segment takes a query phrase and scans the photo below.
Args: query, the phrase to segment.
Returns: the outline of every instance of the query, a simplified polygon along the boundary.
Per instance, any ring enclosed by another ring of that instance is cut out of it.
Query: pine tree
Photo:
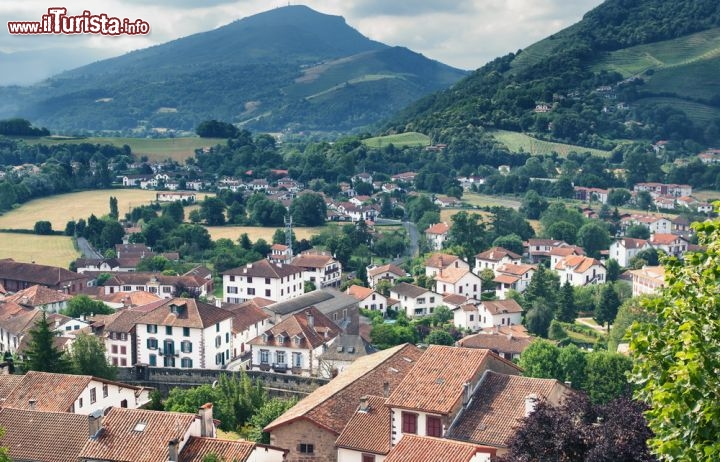
[[[574,298],[574,289],[568,280],[562,286],[559,294],[556,315],[556,319],[563,322],[574,322],[576,315],[576,308]]]
[[[604,325],[607,323],[609,331],[610,324],[614,321],[621,303],[619,297],[612,284],[606,284],[601,291],[599,299],[595,309],[594,318],[600,325]]]
[[[54,339],[58,334],[50,329],[50,325],[45,312],[42,312],[42,316],[37,322],[35,326],[29,332],[30,340],[27,355],[28,359],[25,363],[25,369],[28,370],[59,373],[68,373],[70,370],[70,365],[63,351],[57,348],[54,343]]]

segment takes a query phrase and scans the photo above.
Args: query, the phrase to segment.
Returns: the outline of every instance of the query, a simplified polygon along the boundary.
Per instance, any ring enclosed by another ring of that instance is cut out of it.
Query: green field
[[[42,137],[38,138],[23,139],[26,143],[34,145],[39,144],[53,145],[62,144],[79,144],[83,143],[100,144],[108,144],[120,147],[128,145],[136,157],[146,156],[153,161],[161,161],[169,159],[182,163],[188,158],[193,157],[196,149],[213,146],[219,144],[224,144],[227,140],[218,138],[201,138],[197,137],[179,138],[161,138],[157,139],[143,138],[90,137],[86,138]]]
[[[525,152],[534,155],[548,155],[556,151],[560,156],[565,157],[572,151],[579,153],[588,152],[595,156],[608,157],[611,152],[602,150],[583,147],[579,146],[540,140],[521,133],[502,130],[495,130],[489,133],[498,141],[506,146],[511,152]]]
[[[615,51],[607,54],[601,59],[593,64],[592,71],[598,71],[604,69],[618,72],[627,78],[644,72],[650,68],[654,70],[685,66],[691,64],[720,58],[720,28],[714,28],[708,30],[671,40],[642,45]]]
[[[40,264],[67,268],[70,262],[74,260],[80,256],[79,252],[75,250],[71,238],[63,236],[43,236],[23,234],[7,233],[0,233],[0,258],[11,258],[17,261],[24,262],[33,262]]]
[[[362,141],[367,147],[378,148],[392,144],[397,147],[408,146],[428,146],[432,143],[430,137],[421,133],[415,132],[408,132],[400,134],[368,138]]]
[[[694,102],[678,98],[666,97],[653,97],[649,98],[642,98],[633,103],[635,105],[640,108],[648,107],[656,107],[660,105],[669,106],[684,112],[690,120],[697,124],[702,125],[720,118],[720,109]]]

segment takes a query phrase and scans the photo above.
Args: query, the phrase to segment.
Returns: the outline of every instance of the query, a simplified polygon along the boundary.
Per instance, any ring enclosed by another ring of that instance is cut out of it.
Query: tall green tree
[[[251,427],[247,435],[248,439],[257,443],[266,444],[270,444],[270,433],[262,431],[270,423],[291,408],[297,403],[297,399],[288,399],[272,398],[266,402],[253,414],[248,423]]]
[[[720,409],[716,392],[720,389],[720,299],[717,294],[720,283],[720,220],[693,224],[701,245],[708,246],[706,251],[686,255],[683,262],[672,259],[665,263],[665,287],[658,297],[644,300],[641,304],[656,321],[634,324],[629,333],[631,353],[635,361],[631,379],[637,386],[636,397],[651,406],[646,416],[653,435],[649,440],[650,447],[661,459],[669,461],[708,461],[720,459]]]
[[[601,404],[606,403],[613,399],[623,396],[629,396],[631,392],[630,384],[627,376],[632,368],[632,360],[628,357],[620,354],[601,350],[590,352],[587,356],[586,374],[584,387],[593,402]]]
[[[113,310],[101,301],[92,299],[86,295],[76,295],[68,301],[67,307],[60,313],[73,318],[79,318],[82,316],[88,316],[92,314],[109,314],[113,313]]]
[[[208,196],[200,203],[200,213],[202,218],[204,219],[208,226],[220,226],[225,224],[225,209],[226,207],[223,201],[216,197]]]
[[[600,258],[600,251],[609,249],[610,243],[610,234],[606,226],[597,220],[594,220],[587,223],[578,230],[577,237],[578,246],[582,246],[588,255],[594,258]]]
[[[559,294],[555,318],[560,321],[565,322],[574,322],[577,315],[575,303],[574,287],[567,280],[562,286]]]
[[[457,246],[462,249],[463,257],[468,261],[472,261],[475,255],[487,246],[486,236],[486,228],[481,216],[475,213],[469,214],[465,211],[461,211],[451,217],[452,225],[451,225],[446,246]]]
[[[528,377],[545,378],[555,378],[559,379],[562,375],[558,361],[560,350],[554,343],[546,340],[539,339],[531,343],[523,352],[519,360],[519,365],[523,370],[523,375]]]
[[[598,324],[603,325],[607,324],[609,331],[610,324],[614,321],[621,303],[620,299],[613,285],[614,284],[606,284],[601,288],[600,297],[595,308],[594,317],[595,320]]]
[[[26,352],[27,359],[25,363],[25,369],[35,371],[59,373],[68,373],[70,370],[70,365],[63,351],[54,344],[54,340],[59,334],[50,329],[50,325],[45,312],[43,311],[41,316],[32,329],[28,333],[30,340],[28,348]]]
[[[118,201],[116,197],[112,196],[110,196],[109,201],[109,215],[111,219],[117,220],[119,217]]]
[[[300,226],[322,226],[326,220],[327,208],[322,195],[315,193],[304,193],[295,198],[291,203],[290,210],[294,223]]]
[[[79,334],[72,343],[72,349],[68,357],[74,373],[81,375],[90,375],[111,380],[115,379],[117,375],[117,368],[108,362],[106,354],[105,344],[101,339],[93,335],[83,334]]]

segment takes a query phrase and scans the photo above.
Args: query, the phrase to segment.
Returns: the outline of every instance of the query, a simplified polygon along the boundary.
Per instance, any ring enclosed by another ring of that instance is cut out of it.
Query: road
[[[83,258],[94,259],[101,259],[104,257],[96,251],[85,238],[79,237],[77,239],[77,244],[79,249],[82,254]]]

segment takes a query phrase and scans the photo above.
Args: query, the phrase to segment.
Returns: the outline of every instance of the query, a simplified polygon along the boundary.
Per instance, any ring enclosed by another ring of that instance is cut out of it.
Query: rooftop
[[[302,268],[294,265],[270,262],[269,260],[263,259],[243,266],[231,269],[221,273],[224,275],[229,275],[250,277],[269,278],[279,279],[302,273]]]
[[[418,461],[429,462],[445,462],[449,461],[458,462],[469,462],[473,461],[476,454],[483,453],[495,456],[495,449],[481,446],[474,444],[446,439],[423,436],[419,436],[412,434],[406,434],[392,450],[384,462],[414,462]]]
[[[520,260],[521,256],[504,248],[500,247],[492,247],[491,249],[487,250],[476,255],[477,259],[493,261],[500,261],[505,258],[508,258],[512,260]]]
[[[151,324],[169,326],[186,327],[202,329],[212,326],[222,321],[233,317],[232,313],[221,308],[189,298],[175,298],[163,300],[163,303],[136,320],[136,324]]]
[[[387,399],[380,396],[364,396],[361,400],[365,399],[366,407],[359,406],[337,439],[336,446],[353,450],[378,454],[387,454],[391,447],[391,410],[385,404]]]

